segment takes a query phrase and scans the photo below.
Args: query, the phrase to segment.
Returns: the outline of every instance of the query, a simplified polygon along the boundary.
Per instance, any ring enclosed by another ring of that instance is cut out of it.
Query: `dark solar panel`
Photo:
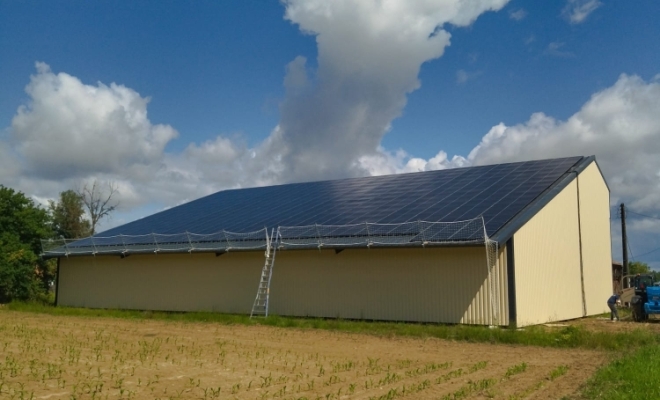
[[[406,174],[282,185],[276,186],[222,191],[101,233],[97,236],[134,235],[155,233],[168,234],[188,232],[207,234],[224,230],[232,232],[251,232],[268,227],[314,225],[339,225],[365,223],[400,223],[417,221],[444,222],[460,221],[484,216],[488,235],[492,235],[559,179],[583,157],[567,158],[494,165]]]

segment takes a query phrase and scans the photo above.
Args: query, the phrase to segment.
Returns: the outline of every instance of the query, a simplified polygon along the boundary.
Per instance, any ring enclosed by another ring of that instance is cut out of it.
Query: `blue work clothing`
[[[615,317],[617,321],[619,320],[618,311],[616,307],[616,303],[619,298],[619,295],[615,294],[614,295],[613,295],[607,300],[607,304],[611,312],[610,315],[612,321]]]

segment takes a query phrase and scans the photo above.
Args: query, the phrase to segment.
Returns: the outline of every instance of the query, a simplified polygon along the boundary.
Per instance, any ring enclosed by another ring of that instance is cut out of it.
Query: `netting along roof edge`
[[[75,255],[89,255],[118,254],[122,255],[146,253],[174,253],[248,251],[263,250],[271,243],[281,249],[352,248],[391,247],[410,247],[484,244],[488,239],[486,235],[483,218],[478,218],[454,222],[437,222],[419,221],[396,224],[387,224],[367,223],[344,225],[279,226],[269,232],[267,228],[252,232],[240,233],[224,231],[203,235],[186,232],[178,234],[121,235],[109,237],[101,237],[97,236],[79,239],[56,239],[42,240],[43,257],[55,257]]]

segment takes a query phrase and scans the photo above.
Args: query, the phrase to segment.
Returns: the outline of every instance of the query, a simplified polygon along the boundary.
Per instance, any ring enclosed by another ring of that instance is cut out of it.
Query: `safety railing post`
[[[120,234],[119,233],[119,237],[121,241],[123,248],[121,254],[126,254],[128,251],[128,249],[124,239],[124,235]]]
[[[158,246],[159,246],[158,241],[157,241],[155,233],[152,232],[152,237],[154,244],[155,248],[154,253],[158,253],[159,249],[160,250]]]
[[[418,231],[421,238],[423,248],[427,243],[427,241],[425,235],[425,230],[422,226],[422,222],[423,221],[419,220],[417,222],[418,227]]]
[[[267,227],[264,228],[265,233],[266,243],[266,250],[265,254],[267,258],[268,257],[270,252],[271,244],[272,237],[269,237]]]
[[[372,244],[371,235],[369,227],[369,223],[367,222],[365,222],[365,227],[367,235],[367,247],[370,247]]]
[[[226,241],[227,245],[226,251],[229,251],[231,247],[227,233],[225,230],[222,230],[223,234],[225,238],[225,243]]]
[[[320,232],[318,226],[318,224],[313,224],[315,225],[315,229],[317,240],[317,247],[320,249],[323,245],[322,240],[321,242],[321,237]]]
[[[69,251],[67,243],[65,238],[62,238],[62,239],[64,243],[65,251],[65,255],[67,258],[70,253],[70,251]]]
[[[188,251],[190,254],[194,249],[194,247],[191,240],[189,232],[186,229],[186,235],[188,242],[188,243],[190,247]]]

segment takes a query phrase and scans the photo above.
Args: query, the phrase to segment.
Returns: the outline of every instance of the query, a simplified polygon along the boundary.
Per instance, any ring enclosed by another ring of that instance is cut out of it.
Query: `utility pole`
[[[622,243],[623,257],[623,276],[629,275],[628,256],[628,249],[626,227],[626,220],[625,207],[623,202],[620,206],[621,222]]]

